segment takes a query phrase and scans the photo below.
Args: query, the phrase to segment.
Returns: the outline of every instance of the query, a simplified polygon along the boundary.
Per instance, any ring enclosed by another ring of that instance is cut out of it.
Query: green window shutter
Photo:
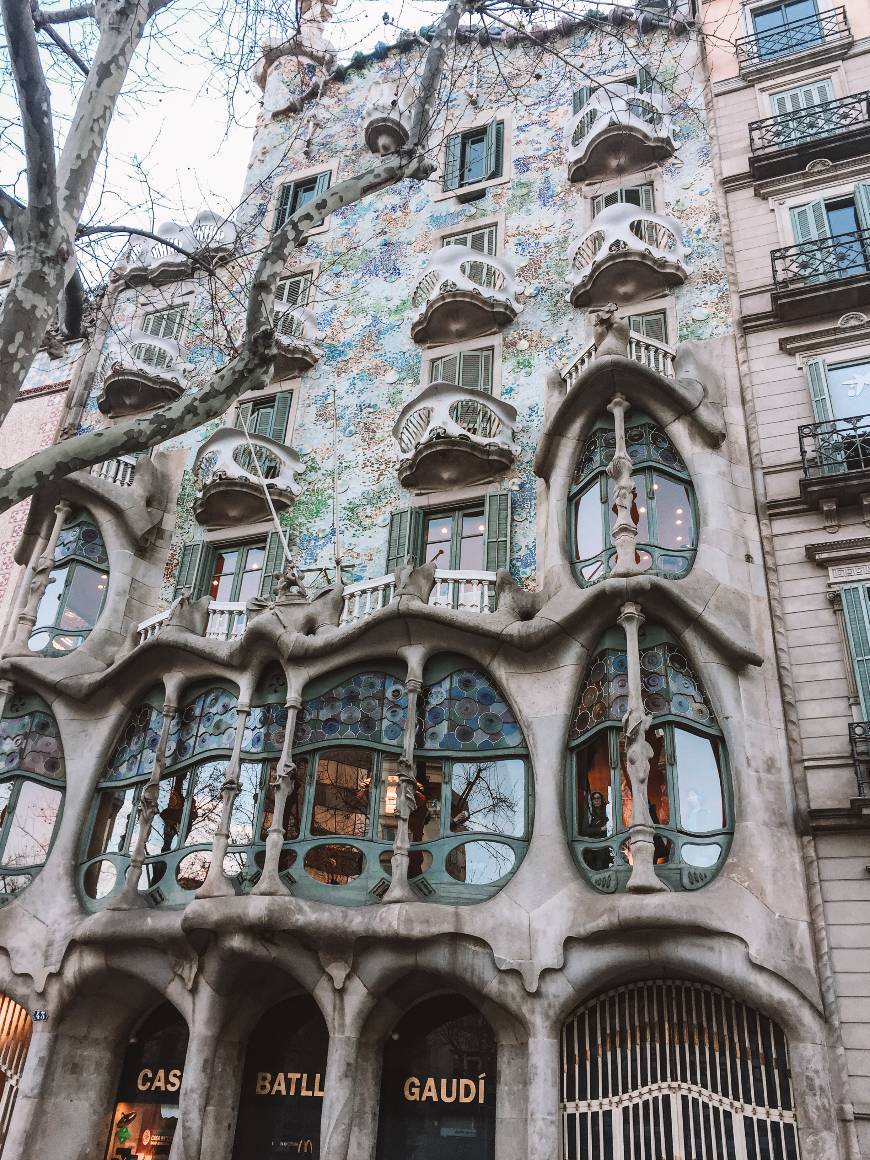
[[[330,187],[331,181],[331,171],[327,171],[317,176],[316,184],[314,194],[315,197],[325,192]]]
[[[208,555],[205,544],[201,541],[191,543],[187,543],[183,546],[180,563],[176,575],[174,598],[178,597],[183,592],[189,589],[191,596],[195,599],[205,594],[200,590],[202,583],[203,564]]]
[[[460,356],[460,373],[458,385],[470,390],[477,390],[491,393],[492,387],[492,366],[493,350],[489,349],[462,352]]]
[[[866,183],[856,183],[854,190],[854,195],[857,219],[861,230],[870,231],[870,184]]]
[[[655,88],[654,78],[652,73],[646,67],[641,67],[637,70],[636,77],[636,86],[638,93],[652,93]]]
[[[458,384],[460,369],[460,356],[455,354],[434,359],[430,363],[429,383],[442,382]]]
[[[827,375],[825,360],[821,358],[815,358],[807,361],[805,365],[805,371],[809,388],[814,418],[817,423],[830,422],[833,418],[833,413]]]
[[[239,405],[236,418],[236,427],[241,430],[247,429],[250,433],[252,429],[252,419],[253,403],[247,402]]]
[[[276,302],[292,307],[299,305],[307,305],[311,281],[311,272],[291,276],[279,280],[276,290]]]
[[[485,180],[501,176],[503,171],[504,143],[504,122],[492,122],[487,126],[485,138],[485,161],[484,166]]]
[[[270,599],[274,593],[275,586],[279,577],[284,570],[286,565],[284,549],[281,539],[277,531],[272,531],[267,537],[263,571],[261,579],[260,596],[266,599]]]
[[[270,429],[265,434],[279,442],[284,442],[286,437],[288,420],[293,398],[293,391],[288,391],[277,394],[273,401],[270,418]]]
[[[485,516],[485,568],[490,572],[508,568],[510,556],[510,514],[511,496],[510,492],[498,492],[486,497]]]
[[[593,85],[587,84],[581,86],[574,91],[572,99],[572,110],[575,115],[580,112],[591,96],[594,90]]]
[[[632,332],[663,343],[667,343],[667,323],[665,311],[657,311],[644,314],[631,315],[628,319],[629,327]]]
[[[445,152],[445,160],[442,185],[444,191],[450,191],[459,187],[461,174],[461,162],[462,140],[461,134],[454,134],[447,137]]]
[[[284,225],[288,217],[293,195],[294,187],[293,183],[288,183],[281,187],[279,193],[276,211],[274,229],[279,229]]]
[[[870,617],[868,617],[868,595],[866,586],[848,586],[840,589],[847,633],[855,675],[860,697],[863,721],[870,720]]]
[[[799,244],[805,242],[830,237],[830,231],[824,201],[820,200],[791,209],[791,219],[795,243]]]
[[[423,510],[418,508],[406,508],[393,513],[390,518],[388,538],[386,574],[393,573],[405,564],[410,556],[418,564],[420,556]]]

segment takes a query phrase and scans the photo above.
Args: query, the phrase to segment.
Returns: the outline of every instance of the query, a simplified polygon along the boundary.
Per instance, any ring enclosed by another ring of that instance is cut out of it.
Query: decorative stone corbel
[[[408,902],[417,899],[408,881],[410,845],[409,819],[417,806],[416,795],[417,783],[414,759],[418,700],[422,687],[422,656],[415,653],[408,659],[408,673],[405,683],[408,700],[402,754],[397,763],[398,781],[397,785],[396,810],[397,825],[391,861],[392,875],[389,887],[382,899],[382,903]]]
[[[607,406],[607,410],[614,416],[615,436],[615,454],[605,470],[613,483],[613,505],[615,516],[610,538],[616,551],[616,560],[610,572],[610,576],[621,577],[636,575],[640,570],[636,561],[636,546],[637,530],[632,511],[636,501],[636,491],[632,478],[633,463],[627,452],[625,433],[625,415],[630,406],[622,395],[616,395]]]
[[[274,784],[273,816],[267,834],[262,876],[250,893],[257,895],[289,895],[290,891],[280,877],[280,857],[284,840],[284,815],[290,794],[296,785],[297,767],[293,759],[293,744],[298,714],[302,704],[300,695],[288,693],[286,700],[287,718],[281,755],[277,764]]]
[[[597,357],[612,355],[628,357],[630,332],[628,323],[620,317],[616,303],[610,303],[597,310],[593,319],[593,336],[595,344],[595,353]]]
[[[839,526],[838,505],[836,499],[824,499],[820,501],[820,509],[824,522],[826,531],[832,534],[839,530]]]
[[[205,881],[195,894],[196,898],[232,896],[235,892],[223,869],[223,865],[229,844],[229,835],[233,805],[240,789],[239,775],[241,762],[241,751],[246,721],[251,707],[247,704],[239,703],[237,707],[236,732],[232,754],[228,763],[222,789],[222,805],[221,816],[212,843],[211,859]]]
[[[626,767],[632,795],[632,811],[628,843],[632,858],[632,870],[626,889],[632,893],[650,893],[668,890],[654,871],[654,828],[648,802],[647,792],[650,761],[653,751],[645,738],[653,720],[645,711],[643,703],[639,645],[639,630],[645,620],[640,605],[627,601],[621,608],[618,622],[625,632],[628,675],[628,709],[623,719]]]

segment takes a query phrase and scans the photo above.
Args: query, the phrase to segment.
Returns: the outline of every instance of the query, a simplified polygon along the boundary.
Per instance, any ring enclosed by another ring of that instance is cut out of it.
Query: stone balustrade
[[[666,377],[673,378],[675,374],[675,350],[666,344],[633,332],[629,337],[628,356],[633,360]],[[560,372],[569,391],[575,387],[580,377],[597,355],[597,347],[594,341],[587,345],[573,363]]]
[[[204,526],[226,526],[248,523],[270,518],[271,513],[270,502],[276,511],[287,510],[292,504],[302,488],[296,477],[305,468],[297,452],[282,443],[262,435],[248,435],[243,431],[229,427],[221,427],[200,446],[193,469],[198,481],[198,491],[194,507],[195,518]]]
[[[482,391],[464,388],[450,383],[438,382],[431,385],[404,407],[392,430],[399,447],[400,457],[398,472],[400,481],[407,489],[421,491],[490,481],[512,466],[516,450],[514,434],[517,415],[513,406]]]
[[[572,306],[585,306],[595,302],[613,302],[625,304],[660,295],[685,282],[688,276],[684,263],[685,251],[681,240],[682,228],[676,218],[623,203],[607,207],[598,214],[570,253],[571,268],[568,278]]]
[[[488,571],[458,570],[447,570],[437,569],[435,576],[435,583],[428,602],[431,607],[451,608],[460,611],[482,614],[494,611],[496,596],[496,573]],[[347,585],[343,591],[344,605],[341,617],[342,625],[356,622],[387,606],[395,596],[395,574],[390,574]]]
[[[513,266],[504,259],[465,246],[448,245],[434,253],[412,295],[412,304],[422,312],[411,325],[411,338],[420,343],[457,342],[496,332],[516,319],[522,308],[517,299],[518,288]]]
[[[185,390],[187,367],[176,340],[146,334],[140,330],[134,330],[125,342],[116,336],[109,341],[98,366],[96,378],[102,385],[97,404],[102,413],[113,418],[123,417],[158,407],[177,398]]]
[[[205,636],[211,639],[226,640],[233,639],[242,635],[246,624],[246,602],[211,601],[209,605]]]
[[[664,100],[659,96],[638,92],[634,85],[614,83],[596,89],[569,122],[566,131],[566,149],[569,180],[573,182],[599,180],[640,170],[671,157],[676,149],[672,136],[671,120]]]
[[[135,477],[136,463],[136,456],[126,455],[111,458],[101,463],[92,465],[90,469],[91,474],[107,482],[124,487],[132,486]]]

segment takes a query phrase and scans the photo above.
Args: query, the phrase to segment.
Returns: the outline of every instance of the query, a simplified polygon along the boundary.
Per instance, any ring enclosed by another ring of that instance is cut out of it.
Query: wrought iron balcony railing
[[[752,122],[749,126],[751,152],[755,156],[764,156],[781,150],[792,149],[802,144],[838,136],[857,129],[870,127],[870,92],[864,92],[813,106],[809,108]]]
[[[853,231],[774,250],[771,255],[774,286],[776,294],[870,274],[870,230]]]
[[[850,745],[856,774],[858,793],[858,797],[870,797],[870,722],[850,722],[849,727]]]
[[[870,469],[870,415],[847,418],[800,426],[799,431],[800,448],[805,478],[811,479]]]
[[[822,12],[802,20],[740,38],[735,41],[738,63],[742,71],[747,67],[763,65],[781,57],[805,51],[825,42],[848,36],[850,31],[844,6]]]

